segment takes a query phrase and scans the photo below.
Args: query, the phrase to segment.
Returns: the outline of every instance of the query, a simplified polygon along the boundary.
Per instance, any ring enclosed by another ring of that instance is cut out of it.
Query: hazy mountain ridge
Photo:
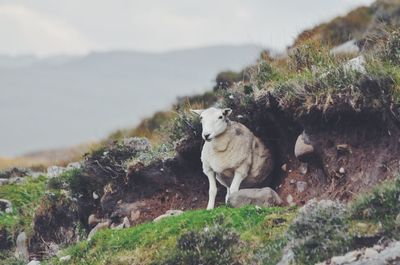
[[[135,125],[142,118],[160,109],[167,108],[178,96],[194,94],[211,88],[213,79],[219,71],[229,69],[238,70],[255,61],[261,51],[260,47],[249,45],[243,46],[219,46],[160,53],[148,53],[121,51],[94,53],[81,57],[58,56],[41,59],[29,56],[17,57],[0,56],[0,118],[3,128],[7,128],[1,132],[0,155],[13,155],[45,148],[53,148],[70,145],[104,136],[113,130],[122,127]]]

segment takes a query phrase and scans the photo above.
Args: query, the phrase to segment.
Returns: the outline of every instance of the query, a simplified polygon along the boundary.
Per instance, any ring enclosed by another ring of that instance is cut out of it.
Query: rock
[[[121,224],[117,225],[114,224],[114,222],[111,226],[112,229],[118,229],[129,228],[130,226],[130,222],[128,218],[129,217],[124,217],[123,222]]]
[[[341,174],[345,174],[346,171],[345,170],[343,167],[340,167],[339,172]]]
[[[347,72],[350,71],[354,71],[362,73],[366,73],[365,64],[366,63],[365,59],[363,55],[358,56],[348,61],[343,65],[343,69]]]
[[[96,225],[101,222],[101,219],[98,219],[95,214],[91,214],[88,218],[88,223],[91,227],[92,226]]]
[[[81,169],[82,166],[80,162],[72,162],[68,164],[66,168],[67,170],[76,169]]]
[[[29,257],[28,246],[28,242],[27,237],[25,232],[22,232],[17,236],[16,243],[15,258],[20,259],[27,261],[28,261]]]
[[[165,218],[173,216],[177,216],[183,214],[184,212],[180,210],[168,210],[166,213],[160,216],[159,216],[152,221],[157,222]]]
[[[357,44],[357,41],[353,39],[352,39],[332,48],[330,51],[330,53],[334,55],[351,54],[360,52],[360,48]]]
[[[294,152],[297,159],[298,158],[300,161],[307,162],[308,158],[314,154],[314,148],[310,143],[306,134],[303,131],[303,133],[299,135],[296,141],[295,148]]]
[[[307,188],[307,182],[301,181],[297,181],[296,184],[297,191],[301,193],[305,191]]]
[[[66,262],[70,260],[71,260],[71,256],[69,255],[65,256],[64,256],[59,259],[61,262]]]
[[[137,221],[140,217],[141,213],[139,210],[135,210],[131,212],[130,218],[133,222]]]
[[[293,206],[297,205],[293,202],[293,198],[291,194],[288,195],[286,200],[289,205],[289,206]]]
[[[308,163],[301,163],[300,167],[299,168],[300,173],[304,175],[307,174],[308,170]]]
[[[337,146],[336,144],[336,149],[338,154],[342,155],[344,154],[351,153],[351,149],[350,149],[349,145],[345,144],[338,144]]]
[[[66,168],[57,166],[51,166],[47,168],[47,175],[49,179],[58,177],[67,170]]]
[[[5,178],[0,178],[0,186],[5,185],[9,183],[9,180]]]
[[[281,260],[276,264],[279,265],[289,265],[294,264],[294,253],[290,245],[288,245],[284,248],[282,257]]]
[[[281,166],[282,171],[286,172],[287,170],[287,164],[286,163]]]
[[[365,248],[364,257],[367,258],[371,258],[375,257],[378,253],[375,249],[371,248],[367,248],[366,250]]]
[[[290,179],[289,183],[293,185],[294,184],[296,184],[296,180],[292,179]]]
[[[5,211],[5,213],[9,214],[13,212],[12,208],[6,208]]]
[[[95,200],[99,199],[99,195],[94,191],[93,190],[92,196],[94,200]]]
[[[25,180],[25,178],[23,177],[12,177],[8,179],[8,184],[19,184],[24,182]]]
[[[91,230],[88,236],[87,241],[90,241],[93,236],[100,230],[108,228],[110,226],[111,222],[112,221],[108,220],[107,221],[99,223]]]
[[[237,208],[248,204],[255,205],[263,207],[268,207],[272,206],[281,205],[283,202],[277,193],[269,187],[266,187],[261,189],[242,189],[238,191],[233,193],[229,196],[228,203],[233,206]]]
[[[39,262],[41,261],[34,260],[30,261],[27,265],[40,265],[41,263]]]
[[[348,253],[343,256],[333,257],[328,261],[319,264],[324,265],[377,265],[396,264],[400,264],[400,241],[390,243],[387,247],[381,246],[379,247],[380,253],[377,249],[377,245],[372,248],[367,248],[364,250],[360,250],[352,251]]]
[[[121,202],[117,204],[116,209],[112,212],[111,216],[112,218],[116,217],[121,218],[126,217],[130,217],[134,211],[141,211],[139,210],[143,207],[145,207],[145,203],[140,201],[138,201],[131,203],[127,203]],[[133,220],[132,217],[131,220]]]

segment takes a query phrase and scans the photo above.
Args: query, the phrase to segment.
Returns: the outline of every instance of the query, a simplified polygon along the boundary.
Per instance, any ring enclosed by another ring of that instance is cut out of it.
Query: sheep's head
[[[221,134],[225,131],[228,125],[229,121],[228,116],[232,113],[232,109],[228,108],[222,109],[212,107],[204,110],[190,110],[200,116],[201,121],[202,125],[202,136],[204,140],[209,141]]]

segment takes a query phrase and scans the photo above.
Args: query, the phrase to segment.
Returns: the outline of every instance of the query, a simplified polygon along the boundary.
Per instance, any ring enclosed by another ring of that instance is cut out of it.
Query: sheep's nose
[[[209,140],[210,134],[204,134],[204,136],[205,140]]]

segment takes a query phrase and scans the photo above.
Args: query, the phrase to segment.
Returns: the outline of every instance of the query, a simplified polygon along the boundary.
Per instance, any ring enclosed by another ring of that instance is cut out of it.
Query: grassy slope
[[[240,259],[246,260],[252,257],[259,248],[277,243],[295,214],[295,209],[269,208],[257,208],[250,206],[238,209],[223,207],[211,211],[201,210],[187,212],[180,216],[168,218],[156,223],[148,223],[124,230],[105,230],[98,233],[90,242],[84,241],[67,249],[64,253],[72,256],[71,264],[151,264],[163,259],[176,248],[176,242],[180,235],[189,231],[202,229],[213,224],[223,216],[224,226],[231,228],[240,234],[240,239],[244,242],[244,246],[241,250]],[[275,249],[271,250],[276,255],[271,257],[270,261],[273,265],[280,256],[280,250],[283,244],[279,244]],[[57,260],[50,260],[49,264],[57,263]]]
[[[37,207],[40,200],[45,192],[47,179],[43,176],[36,179],[29,178],[26,183],[20,184],[12,184],[0,186],[0,198],[6,199],[11,201],[13,205],[13,212],[9,214],[5,214],[0,215],[0,228],[6,228],[12,235],[19,230],[29,230],[35,210]]]

